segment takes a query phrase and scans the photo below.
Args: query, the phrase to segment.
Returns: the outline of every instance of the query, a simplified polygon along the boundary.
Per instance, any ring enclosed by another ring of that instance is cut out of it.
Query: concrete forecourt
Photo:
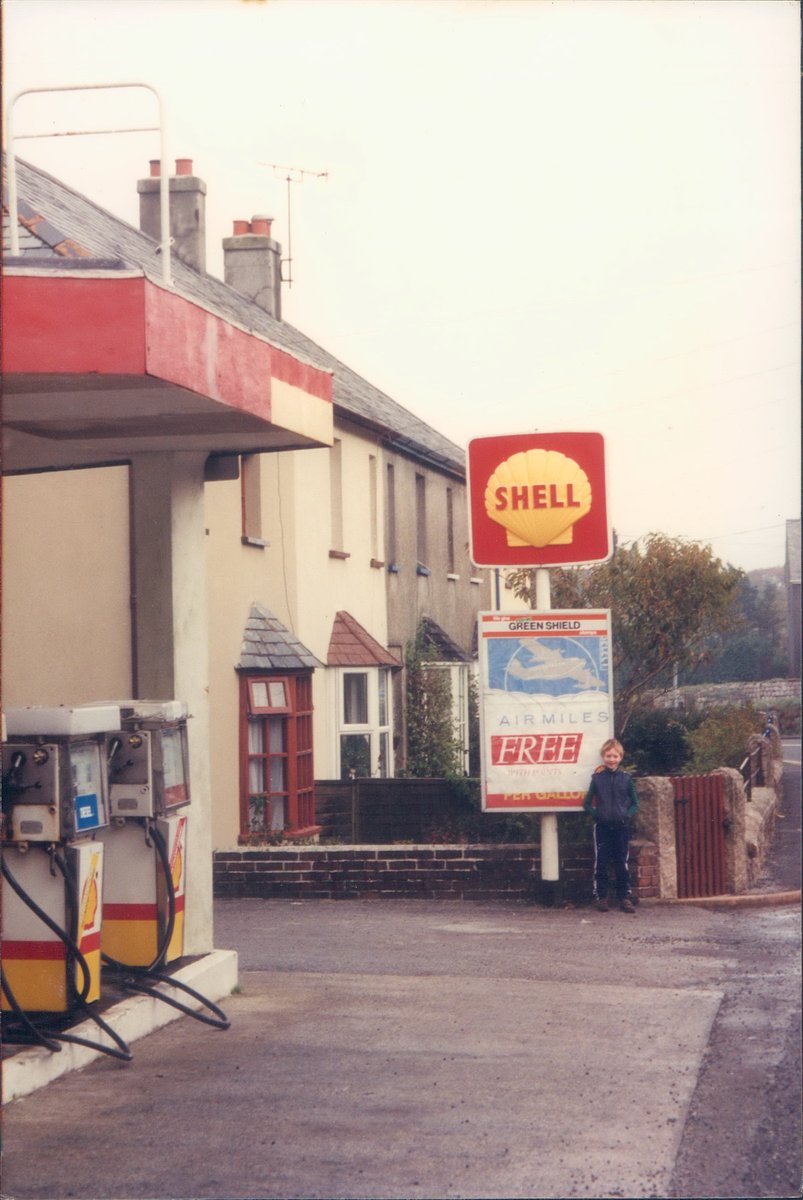
[[[216,942],[239,951],[240,990],[223,1002],[233,1026],[224,1033],[181,1019],[136,1043],[130,1066],[102,1059],[6,1106],[3,1193],[17,1200],[74,1197],[120,1200],[219,1197],[564,1197],[786,1194],[747,1190],[757,1146],[765,1146],[767,1121],[780,1130],[784,1120],[766,1106],[795,1100],[773,1089],[798,1008],[799,904],[732,908],[642,903],[635,918],[615,911],[421,901],[311,902],[232,900],[217,903]],[[711,1112],[694,1113],[703,1086],[740,1132],[723,1145],[721,1131],[707,1126]]]

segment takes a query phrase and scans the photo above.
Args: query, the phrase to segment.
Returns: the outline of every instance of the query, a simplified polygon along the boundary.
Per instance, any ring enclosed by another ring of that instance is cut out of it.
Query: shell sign
[[[605,560],[611,555],[607,509],[603,436],[597,432],[511,435],[474,439],[468,446],[469,517],[472,562],[479,567],[572,565]]]

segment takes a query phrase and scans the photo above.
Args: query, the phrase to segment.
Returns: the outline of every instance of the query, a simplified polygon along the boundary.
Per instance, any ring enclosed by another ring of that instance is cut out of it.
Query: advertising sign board
[[[610,660],[610,610],[565,610],[561,611],[479,612],[479,658],[482,730],[482,806],[486,811],[563,812],[580,809],[603,742],[613,735],[613,687]]]
[[[510,435],[473,439],[468,446],[468,479],[471,558],[478,567],[576,565],[607,559],[610,555],[610,535],[607,511],[604,444],[602,434],[589,432]]]

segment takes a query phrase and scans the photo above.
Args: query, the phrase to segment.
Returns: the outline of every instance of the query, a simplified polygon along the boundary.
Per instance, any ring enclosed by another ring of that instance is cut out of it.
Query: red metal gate
[[[674,791],[678,898],[686,898],[719,895],[726,891],[724,786],[722,775],[671,776]]]

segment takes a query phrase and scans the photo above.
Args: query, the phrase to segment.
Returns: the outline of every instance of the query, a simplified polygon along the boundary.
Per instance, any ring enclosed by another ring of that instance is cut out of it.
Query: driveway
[[[227,1197],[545,1197],[797,1195],[800,1183],[800,1077],[792,1072],[799,1035],[799,912],[792,906],[720,911],[689,905],[641,905],[637,914],[452,902],[231,900],[217,903],[217,944],[239,949],[242,990],[225,1004],[233,1027],[222,1033],[183,1019],[139,1042],[129,1067],[106,1058],[5,1107],[4,1194],[15,1199],[70,1197],[122,1200]]]

